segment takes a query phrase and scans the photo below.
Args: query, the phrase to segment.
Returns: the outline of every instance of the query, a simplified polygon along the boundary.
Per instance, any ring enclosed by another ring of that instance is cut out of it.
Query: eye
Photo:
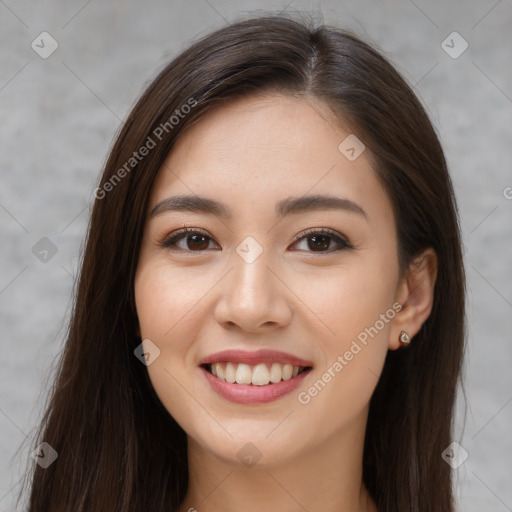
[[[306,247],[311,250],[307,252],[329,253],[353,247],[345,238],[338,233],[325,228],[313,228],[301,233],[295,237],[294,241],[306,242]],[[337,244],[338,247],[331,250],[324,250],[328,249],[333,241]]]
[[[307,246],[312,252],[329,253],[353,247],[344,237],[337,233],[328,229],[322,228],[313,228],[301,233],[294,238],[294,242],[301,242],[306,241]],[[201,252],[209,248],[210,242],[214,240],[205,232],[196,228],[184,228],[172,233],[160,243],[161,247],[171,250],[182,250],[192,252]],[[338,245],[333,250],[324,250],[330,248],[333,241]],[[180,246],[179,244],[183,241],[185,243]],[[308,240],[312,241],[310,244]]]
[[[196,252],[202,252],[203,250],[208,248],[209,244],[208,240],[212,240],[207,233],[196,228],[183,228],[173,233],[168,237],[163,240],[160,244],[161,247],[171,250],[182,250]],[[183,240],[185,247],[177,245]]]

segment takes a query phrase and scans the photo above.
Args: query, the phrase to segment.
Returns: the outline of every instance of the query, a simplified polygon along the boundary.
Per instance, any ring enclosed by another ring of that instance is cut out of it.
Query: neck
[[[330,438],[307,450],[303,449],[296,456],[285,461],[262,467],[258,464],[247,468],[239,461],[221,459],[195,442],[192,438],[188,437],[189,487],[179,512],[233,512],[241,510],[248,512],[259,512],[265,509],[286,512],[321,510],[325,512],[377,512],[376,506],[362,482],[362,460],[367,411],[341,431],[333,433]]]

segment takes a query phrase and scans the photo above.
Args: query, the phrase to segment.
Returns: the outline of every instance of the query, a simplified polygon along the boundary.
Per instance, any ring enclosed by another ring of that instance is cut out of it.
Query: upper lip
[[[313,366],[313,363],[288,353],[269,349],[262,349],[255,351],[250,351],[231,349],[218,352],[207,356],[200,360],[199,365],[211,364],[219,362],[223,362],[242,363],[250,365],[254,365],[260,363],[270,363],[291,364],[295,366],[299,366],[306,367]]]

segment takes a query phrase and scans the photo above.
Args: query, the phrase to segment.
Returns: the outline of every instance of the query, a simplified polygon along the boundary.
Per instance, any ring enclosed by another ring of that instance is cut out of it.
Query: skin
[[[231,220],[196,212],[164,212],[146,221],[135,281],[135,294],[141,339],[153,341],[161,353],[147,368],[152,384],[165,407],[187,433],[190,483],[181,511],[262,511],[266,505],[274,510],[377,511],[362,482],[362,456],[369,401],[377,383],[388,350],[399,349],[399,334],[404,329],[413,337],[430,314],[436,273],[436,256],[429,248],[401,274],[398,264],[396,228],[390,199],[376,177],[368,148],[355,161],[349,161],[337,148],[352,131],[332,115],[325,104],[311,97],[268,96],[244,98],[224,104],[187,129],[170,152],[152,187],[148,212],[161,201],[176,194],[192,194],[218,200],[234,211]],[[313,370],[298,389],[273,402],[253,405],[231,403],[214,392],[198,366],[199,359],[229,347],[250,350],[269,348],[288,352],[313,362]],[[360,350],[307,404],[299,403],[298,394],[308,390],[366,328],[374,325],[397,301],[403,308]],[[327,194],[350,199],[364,209],[367,217],[350,211],[328,210],[306,212],[279,219],[273,211],[276,201],[313,194]],[[336,251],[337,241],[331,237],[320,250],[310,243],[312,234],[294,243],[294,236],[310,228],[328,228],[347,238],[353,247]],[[184,226],[202,229],[209,238],[194,243],[189,232],[178,243],[177,252],[160,246],[158,242]],[[264,250],[254,262],[248,264],[235,250],[247,236],[252,236]],[[249,468],[236,455],[246,443],[254,444],[262,457]]]

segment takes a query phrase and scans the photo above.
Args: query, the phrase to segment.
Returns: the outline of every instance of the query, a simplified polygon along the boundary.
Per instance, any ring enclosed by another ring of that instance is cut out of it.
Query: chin
[[[274,467],[291,461],[299,456],[305,447],[303,435],[298,432],[297,437],[290,434],[289,428],[278,433],[279,427],[274,433],[271,429],[276,427],[275,421],[272,428],[260,429],[252,435],[248,434],[247,429],[238,431],[229,428],[232,437],[225,433],[218,438],[211,435],[205,435],[199,444],[216,458],[220,459],[226,464],[249,468],[256,467],[261,469]]]

